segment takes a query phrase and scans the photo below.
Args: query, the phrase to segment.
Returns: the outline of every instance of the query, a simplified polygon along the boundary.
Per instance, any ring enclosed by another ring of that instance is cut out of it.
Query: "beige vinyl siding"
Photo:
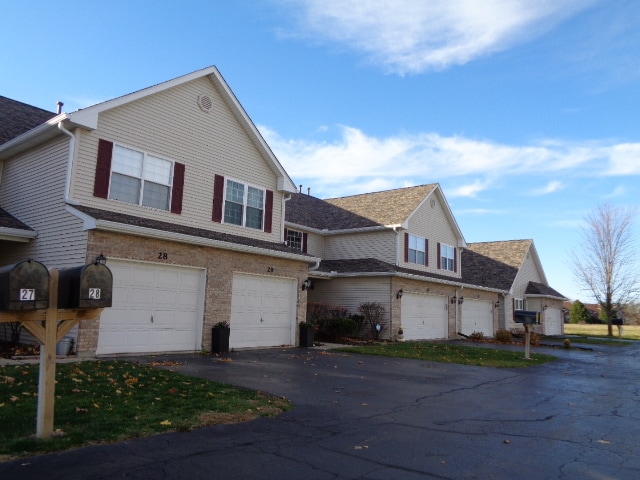
[[[382,304],[385,308],[385,316],[383,322],[383,330],[381,334],[381,338],[389,338],[389,324],[391,304],[390,303],[390,297],[391,281],[390,277],[369,277],[367,278],[336,278],[327,281],[319,280],[314,283],[313,298],[313,302],[326,304],[335,307],[343,307],[348,309],[351,314],[359,314],[358,307],[361,304],[367,302],[376,302]]]
[[[78,134],[79,148],[72,191],[73,196],[87,206],[164,221],[271,241],[280,241],[282,217],[282,196],[277,190],[277,177],[208,79],[200,78],[189,83],[151,95],[100,114],[97,130]],[[185,177],[182,215],[178,215],[165,211],[94,197],[93,192],[98,141],[101,138],[171,160],[185,164]],[[215,174],[260,188],[274,191],[272,234],[268,234],[255,229],[211,222]],[[198,95],[208,95],[214,104],[208,113],[198,107]]]
[[[460,270],[460,252],[458,251],[457,259],[458,263],[457,268],[457,273],[451,272],[444,270],[438,270],[437,265],[437,243],[444,244],[458,248],[458,239],[455,226],[450,223],[438,196],[434,195],[430,195],[412,215],[409,220],[408,225],[408,233],[428,239],[428,266],[423,266],[404,262],[404,234],[401,238],[401,262],[402,266],[445,275],[449,275],[455,278],[460,278],[461,274]],[[434,207],[431,206],[431,199],[435,200]]]
[[[396,248],[397,234],[391,230],[376,232],[369,232],[357,234],[334,235],[330,235],[325,238],[325,246],[323,258],[328,260],[337,259],[348,259],[375,258],[392,264],[396,264]]]
[[[43,263],[48,267],[62,268],[85,264],[87,233],[82,230],[83,223],[65,210],[64,196],[67,166],[69,137],[58,137],[57,139],[28,151],[4,162],[2,181],[0,185],[0,204],[8,211],[37,232],[37,238],[27,243],[7,242],[7,248],[3,245],[0,251],[0,265],[11,264],[27,258],[32,258]]]
[[[514,298],[525,298],[525,293],[528,283],[531,281],[539,283],[544,283],[544,279],[535,262],[533,253],[530,250],[525,257],[522,265],[519,270],[514,282],[513,291]]]
[[[307,237],[307,253],[311,255],[319,258],[323,258],[324,254],[324,240],[322,236],[315,234],[309,233]]]

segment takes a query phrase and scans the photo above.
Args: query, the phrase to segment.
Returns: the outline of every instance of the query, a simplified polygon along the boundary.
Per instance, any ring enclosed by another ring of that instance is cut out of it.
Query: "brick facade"
[[[206,278],[202,343],[201,349],[209,351],[211,346],[211,326],[220,321],[229,321],[231,315],[232,281],[234,272],[296,279],[297,284],[296,317],[296,325],[305,319],[307,296],[300,286],[307,277],[308,266],[306,262],[270,257],[265,255],[253,254],[124,234],[99,231],[90,231],[87,252],[87,259],[92,259],[101,253],[110,258],[168,265],[202,268],[206,269]],[[77,348],[78,353],[87,356],[96,353],[99,328],[99,319],[80,323]]]

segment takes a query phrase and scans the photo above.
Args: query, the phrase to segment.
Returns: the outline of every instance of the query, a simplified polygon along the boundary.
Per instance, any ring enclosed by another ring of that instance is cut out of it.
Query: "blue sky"
[[[640,27],[640,3],[636,0],[430,0],[360,0],[329,2],[323,0],[143,1],[3,0],[0,18],[0,95],[52,110],[59,99],[69,112],[209,66],[217,66],[296,184],[323,198],[439,182],[468,242],[533,238],[551,286],[570,298],[591,299],[576,287],[569,265],[570,252],[579,245],[582,218],[602,202],[624,207],[640,206]]]

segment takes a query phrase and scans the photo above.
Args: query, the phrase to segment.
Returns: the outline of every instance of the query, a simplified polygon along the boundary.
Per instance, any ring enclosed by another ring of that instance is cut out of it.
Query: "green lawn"
[[[598,337],[604,337],[608,336],[608,326],[603,324],[564,324],[564,333],[567,335],[576,335]],[[622,339],[631,340],[640,340],[640,326],[636,325],[622,326],[623,330]],[[618,338],[618,327],[613,326],[613,333],[615,338]]]
[[[498,349],[457,345],[446,343],[418,342],[406,342],[404,343],[396,343],[339,348],[338,350],[344,352],[412,359],[469,365],[497,367],[526,367],[544,363],[557,359],[549,355],[531,353],[529,361],[524,358],[524,345],[520,351],[511,351]]]
[[[273,416],[291,408],[288,402],[259,393],[198,378],[185,376],[171,371],[124,361],[89,361],[56,365],[56,394],[53,438],[46,440],[35,439],[39,365],[0,367],[0,460],[46,452],[62,450],[88,444],[119,441],[130,438],[177,430],[183,431],[212,424],[241,422],[264,416]]]

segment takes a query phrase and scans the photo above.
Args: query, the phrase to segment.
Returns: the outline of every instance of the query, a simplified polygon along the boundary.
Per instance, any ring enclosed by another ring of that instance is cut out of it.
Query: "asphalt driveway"
[[[0,479],[83,479],[106,478],[161,479],[454,479],[640,479],[640,344],[628,347],[591,346],[595,351],[553,349],[545,352],[562,357],[556,362],[524,369],[497,369],[343,354],[331,351],[292,348],[234,352],[226,362],[210,356],[184,355],[136,358],[142,362],[168,359],[179,362],[178,371],[263,391],[290,399],[295,409],[274,418],[266,418],[242,424],[204,428],[195,431],[160,435],[113,445],[97,446],[0,464]]]

